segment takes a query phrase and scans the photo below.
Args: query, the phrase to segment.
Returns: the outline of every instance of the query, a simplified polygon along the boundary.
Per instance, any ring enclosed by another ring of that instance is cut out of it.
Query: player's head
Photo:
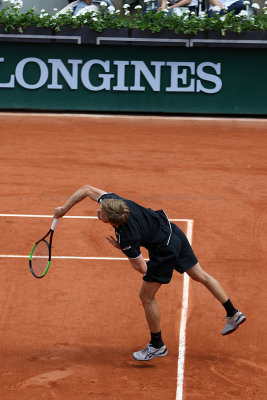
[[[101,203],[100,209],[98,212],[98,218],[102,221],[120,225],[126,222],[129,216],[130,212],[130,211],[127,205],[124,200],[118,199],[104,199]]]

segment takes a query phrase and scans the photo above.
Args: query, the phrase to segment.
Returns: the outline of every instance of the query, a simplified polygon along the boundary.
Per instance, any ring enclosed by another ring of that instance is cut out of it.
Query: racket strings
[[[39,277],[43,276],[47,268],[49,260],[49,248],[47,242],[43,240],[42,240],[38,243],[37,243],[32,254],[31,264],[34,274]]]

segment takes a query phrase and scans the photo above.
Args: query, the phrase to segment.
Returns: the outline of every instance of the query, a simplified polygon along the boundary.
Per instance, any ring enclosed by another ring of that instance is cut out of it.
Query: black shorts
[[[182,274],[199,262],[198,261],[187,238],[181,229],[172,223],[172,233],[170,241],[168,245],[150,249],[148,249],[149,253],[149,260],[147,263],[147,273],[144,275],[143,280],[149,282],[158,282],[164,284],[168,284],[172,277],[173,269]]]

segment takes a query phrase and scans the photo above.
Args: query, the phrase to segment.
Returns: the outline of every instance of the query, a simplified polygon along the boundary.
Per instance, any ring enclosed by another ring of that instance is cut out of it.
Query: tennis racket
[[[44,277],[48,271],[50,265],[51,259],[51,252],[53,235],[58,219],[54,219],[52,223],[51,227],[48,233],[41,239],[35,243],[32,249],[30,254],[29,261],[30,270],[34,277],[39,279]]]

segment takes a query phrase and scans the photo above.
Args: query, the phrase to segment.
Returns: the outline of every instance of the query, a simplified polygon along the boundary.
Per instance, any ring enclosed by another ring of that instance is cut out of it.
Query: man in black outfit
[[[111,236],[106,239],[115,247],[121,250],[128,258],[133,268],[143,275],[143,282],[140,292],[140,296],[151,335],[151,340],[147,347],[132,354],[135,359],[141,361],[147,361],[157,357],[164,357],[167,353],[167,349],[162,339],[160,324],[160,313],[155,296],[161,285],[170,283],[174,269],[181,274],[185,272],[193,279],[203,284],[224,307],[227,314],[227,321],[221,335],[230,334],[240,326],[246,319],[245,315],[235,308],[218,281],[202,269],[185,235],[175,224],[171,223],[163,210],[155,211],[143,207],[132,201],[123,198],[113,193],[108,193],[102,190],[86,185],[75,192],[67,201],[64,206],[56,208],[54,214],[55,218],[61,218],[76,204],[87,197],[99,203],[100,207],[97,211],[97,216],[102,222],[111,224],[115,230],[116,238]],[[145,247],[149,253],[149,262],[145,262],[139,247]]]

